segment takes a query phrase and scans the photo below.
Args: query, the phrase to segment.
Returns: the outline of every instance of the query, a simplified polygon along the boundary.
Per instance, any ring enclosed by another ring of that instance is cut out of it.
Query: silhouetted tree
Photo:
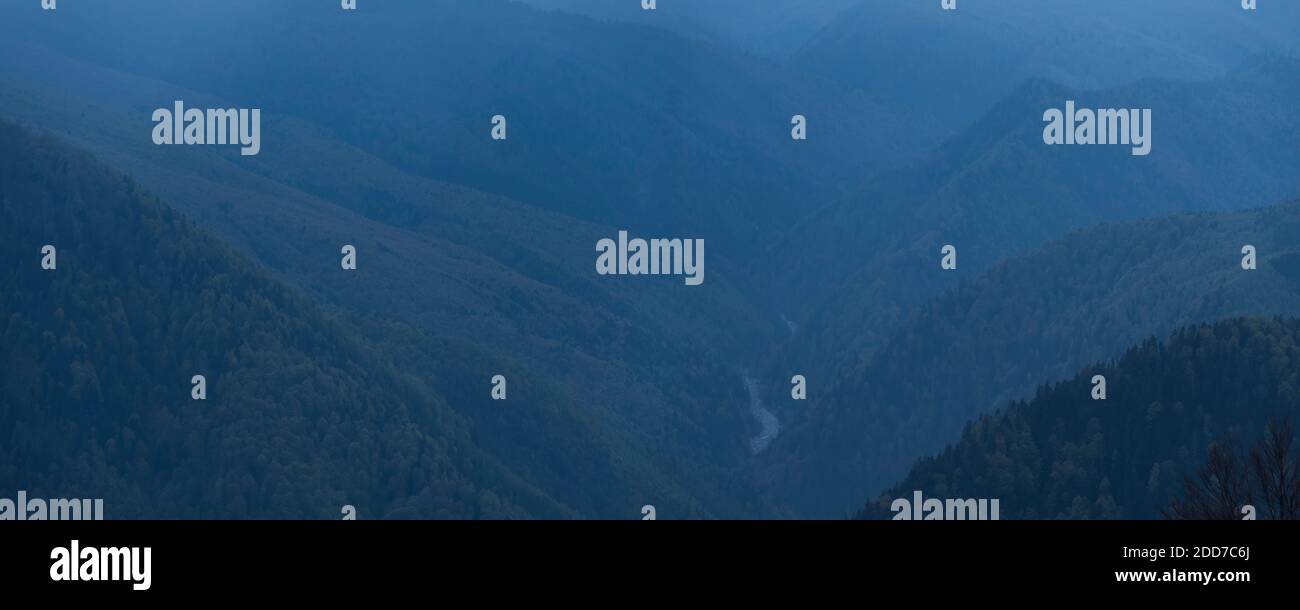
[[[1269,423],[1263,436],[1250,451],[1248,458],[1243,458],[1230,439],[1211,444],[1206,461],[1195,477],[1184,478],[1184,497],[1174,499],[1164,513],[1167,518],[1193,520],[1234,520],[1243,518],[1242,506],[1253,505],[1260,519],[1287,520],[1300,518],[1300,456],[1295,449],[1294,430],[1289,420],[1284,418]]]
[[[1290,520],[1300,518],[1300,456],[1295,450],[1293,427],[1288,419],[1270,423],[1265,436],[1252,450],[1250,458],[1251,466],[1262,501],[1262,506],[1257,508],[1265,519]]]
[[[1184,477],[1185,497],[1174,499],[1164,513],[1167,518],[1191,520],[1236,520],[1242,518],[1241,507],[1253,503],[1249,468],[1241,458],[1235,445],[1228,439],[1211,444],[1209,449],[1206,464],[1200,469],[1195,477]]]

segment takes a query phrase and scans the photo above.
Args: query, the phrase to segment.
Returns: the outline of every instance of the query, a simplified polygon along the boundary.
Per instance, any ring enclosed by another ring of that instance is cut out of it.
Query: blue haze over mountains
[[[49,15],[34,1],[0,5],[0,119],[4,132],[5,312],[11,313],[0,383],[0,487],[63,495],[104,494],[110,516],[327,517],[349,502],[366,517],[501,518],[635,518],[650,503],[661,518],[838,517],[858,510],[908,475],[911,464],[959,439],[965,423],[1182,326],[1243,316],[1300,315],[1295,207],[1300,194],[1300,5],[1273,2],[1251,15],[1228,1],[965,0],[949,15],[934,0],[660,0],[658,11],[640,11],[638,0],[361,0],[353,13],[330,2],[66,0]],[[706,239],[706,283],[690,288],[673,278],[597,277],[593,244],[623,228],[638,236]],[[191,107],[261,107],[263,152],[242,158],[234,148],[153,146],[150,113],[181,98]],[[1041,113],[1070,99],[1083,106],[1153,108],[1152,155],[1132,158],[1125,147],[1045,147]],[[99,258],[121,262],[46,286],[34,263],[51,225],[107,217],[60,233],[61,275]],[[758,455],[746,377],[757,377],[781,433]],[[188,402],[189,363],[213,370],[213,398],[197,410]],[[41,311],[52,298],[98,299],[122,310]],[[500,372],[511,380],[507,402],[488,400],[489,377]],[[1260,246],[1260,271],[1241,275],[1239,247]],[[359,271],[338,271],[342,243],[358,245]],[[959,271],[939,271],[939,248],[958,246]],[[790,141],[790,116],[808,116],[809,140]],[[808,375],[809,400],[790,400],[791,375]],[[1166,478],[1199,465],[1197,452],[1164,466]],[[509,117],[508,141],[487,137],[495,113]],[[164,284],[197,296],[173,301],[152,297]],[[143,280],[152,259],[176,260]]]

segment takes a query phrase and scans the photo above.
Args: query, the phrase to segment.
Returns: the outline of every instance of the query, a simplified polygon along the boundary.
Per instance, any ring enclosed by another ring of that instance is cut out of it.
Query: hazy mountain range
[[[879,489],[904,475],[918,452],[933,453],[956,440],[966,422],[1011,401],[1030,397],[1037,386],[1066,379],[1084,366],[1120,356],[1127,348],[1153,336],[1163,337],[1180,326],[1238,316],[1300,313],[1300,204],[1293,204],[1235,213],[1183,215],[1086,228],[999,265],[924,305],[882,346],[868,364],[839,379],[789,419],[785,433],[763,457],[772,483],[791,502],[811,512],[856,511],[857,488]],[[1241,269],[1243,245],[1256,247],[1258,269]]]
[[[355,13],[318,1],[128,2],[0,7],[0,118],[4,119],[7,344],[0,436],[11,440],[0,486],[46,491],[93,486],[121,516],[326,516],[351,502],[369,516],[635,518],[651,503],[661,517],[838,517],[856,511],[906,474],[912,462],[960,439],[964,424],[1144,341],[1193,323],[1300,312],[1296,242],[1300,180],[1299,62],[1292,32],[1300,7],[1270,5],[1251,16],[1229,3],[1107,0],[1087,4],[965,0],[950,13],[924,2],[661,0],[653,12],[630,0],[364,2]],[[705,239],[706,283],[687,287],[679,278],[597,276],[594,245],[623,229],[637,236]],[[1151,108],[1154,117],[1151,155],[1134,157],[1125,146],[1044,146],[1042,112],[1071,100],[1090,108]],[[233,147],[153,145],[151,113],[178,100],[196,108],[260,107],[262,152],[244,157]],[[208,403],[191,405],[188,381],[195,367],[216,370]],[[59,242],[60,270],[39,269],[40,245]],[[1050,502],[1018,516],[1116,516],[1067,512]],[[1259,270],[1241,270],[1241,245],[1258,247]],[[808,377],[808,401],[791,400],[790,376]],[[341,245],[357,246],[358,270],[340,270]],[[490,400],[494,374],[508,377],[509,399]],[[958,269],[940,270],[940,247],[956,246]],[[808,140],[791,140],[793,116],[807,117]],[[508,119],[508,139],[491,139],[494,114]],[[1167,474],[1196,466],[1201,454],[1163,466]]]

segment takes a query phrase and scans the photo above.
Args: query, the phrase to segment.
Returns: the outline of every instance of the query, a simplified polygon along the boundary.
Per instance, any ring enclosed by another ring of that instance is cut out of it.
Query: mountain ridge
[[[1300,200],[1271,207],[1231,213],[1193,213],[1084,228],[1006,261],[927,302],[898,329],[870,361],[826,387],[806,408],[789,412],[785,434],[774,443],[762,471],[778,494],[814,514],[851,512],[852,488],[879,488],[900,475],[917,455],[940,450],[966,423],[1010,401],[1026,398],[1041,384],[1063,379],[1090,363],[1117,357],[1128,347],[1148,337],[1168,335],[1178,327],[1238,316],[1300,314],[1300,250]],[[1258,270],[1241,270],[1242,246],[1256,246]],[[942,385],[931,382],[936,373],[945,376]]]
[[[1148,338],[1115,360],[1090,366],[1069,380],[1041,387],[1032,400],[1016,402],[995,413],[983,415],[966,426],[961,439],[934,456],[918,460],[909,475],[863,508],[857,518],[888,518],[889,499],[920,490],[928,497],[1000,498],[1003,519],[1155,519],[1181,491],[1183,480],[1204,457],[1209,447],[1227,437],[1252,439],[1263,434],[1268,424],[1296,416],[1297,363],[1300,322],[1293,317],[1268,318],[1238,318],[1180,328],[1163,341]],[[1103,375],[1108,383],[1106,400],[1091,399],[1092,375]]]

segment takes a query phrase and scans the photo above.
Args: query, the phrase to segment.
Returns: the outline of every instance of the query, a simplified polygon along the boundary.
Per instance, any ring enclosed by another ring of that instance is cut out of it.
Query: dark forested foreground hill
[[[0,487],[55,497],[102,497],[109,517],[337,517],[346,503],[368,517],[639,517],[642,504],[654,504],[663,515],[763,514],[750,492],[718,484],[709,468],[664,458],[600,413],[577,403],[570,392],[480,350],[381,319],[328,315],[197,229],[127,179],[80,153],[4,122],[0,127],[0,179],[4,364],[0,369]],[[512,370],[507,401],[490,400],[491,375]],[[191,400],[191,377],[206,375],[208,399]],[[41,250],[46,243],[57,247],[56,269],[42,270]]]
[[[1043,388],[1032,401],[1016,403],[996,414],[982,416],[967,427],[960,441],[936,456],[918,461],[905,479],[866,507],[861,516],[872,518],[890,517],[889,501],[921,490],[926,498],[999,498],[1002,518],[1155,518],[1183,493],[1183,477],[1198,471],[1211,445],[1229,438],[1252,445],[1271,426],[1300,415],[1300,321],[1293,318],[1245,318],[1183,328],[1165,342],[1146,341],[1112,363],[1089,367],[1069,381]],[[1109,396],[1104,400],[1091,399],[1093,375],[1105,375]]]
[[[1269,208],[1232,213],[1194,214],[1100,226],[1077,231],[1030,254],[1007,261],[925,305],[882,348],[872,361],[809,399],[809,407],[788,410],[787,429],[765,456],[767,481],[781,490],[778,495],[814,514],[831,515],[852,511],[854,489],[876,490],[903,475],[913,460],[955,441],[966,422],[1011,400],[1028,397],[1038,385],[1065,379],[1083,366],[1119,356],[1126,348],[1150,336],[1164,336],[1181,326],[1247,315],[1300,315],[1300,201]],[[1242,270],[1243,246],[1256,247],[1258,269]]]

